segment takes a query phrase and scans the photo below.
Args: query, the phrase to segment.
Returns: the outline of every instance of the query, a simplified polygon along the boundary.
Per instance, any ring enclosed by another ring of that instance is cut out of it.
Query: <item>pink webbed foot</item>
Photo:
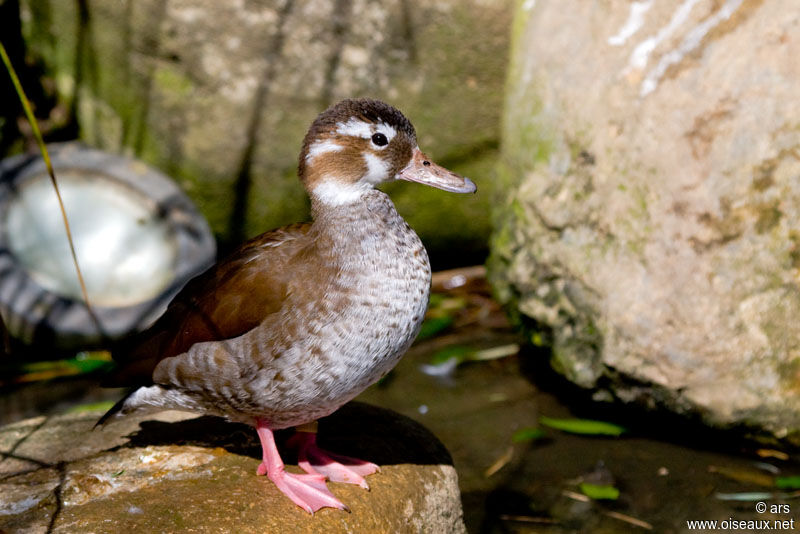
[[[376,464],[323,450],[316,445],[316,433],[312,432],[298,431],[289,440],[286,444],[298,448],[298,466],[308,473],[325,475],[330,481],[356,484],[365,489],[370,490],[364,477],[380,470]]]
[[[328,489],[325,482],[325,477],[321,474],[295,474],[286,472],[274,441],[273,433],[262,420],[258,420],[256,427],[262,446],[263,454],[263,460],[257,469],[257,475],[267,475],[277,488],[296,504],[311,514],[324,507],[329,507],[347,510],[346,506],[333,495]]]

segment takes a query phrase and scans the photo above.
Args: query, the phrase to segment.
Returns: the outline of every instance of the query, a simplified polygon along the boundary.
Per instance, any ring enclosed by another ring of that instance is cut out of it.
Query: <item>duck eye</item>
[[[382,133],[376,133],[372,135],[371,140],[373,144],[380,147],[384,146],[388,144],[388,140],[386,136]]]

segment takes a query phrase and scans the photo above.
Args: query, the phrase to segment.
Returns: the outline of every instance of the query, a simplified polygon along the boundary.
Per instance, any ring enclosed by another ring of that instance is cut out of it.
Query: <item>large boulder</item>
[[[310,1],[222,2],[214,0],[145,0],[134,2],[21,0],[24,32],[29,50],[49,67],[65,108],[78,116],[82,141],[112,152],[127,152],[153,164],[177,179],[207,217],[213,230],[231,244],[269,228],[307,218],[307,199],[296,178],[297,158],[305,131],[319,111],[341,98],[361,96],[381,97],[403,110],[417,127],[422,148],[437,161],[486,185],[496,160],[512,8],[509,0],[444,0],[433,3],[419,0],[393,0],[388,2],[325,0]],[[473,261],[477,250],[485,251],[489,231],[489,196],[484,194],[468,198],[418,186],[402,186],[391,191],[399,209],[432,249],[465,250]]]
[[[699,414],[715,425],[753,425],[780,437],[798,438],[800,427],[800,226],[800,40],[796,39],[800,5],[790,1],[754,2],[710,0],[607,2],[600,9],[595,3],[571,0],[560,2],[522,2],[516,15],[503,143],[502,181],[508,200],[497,212],[498,229],[493,240],[492,277],[499,296],[529,329],[533,342],[552,345],[553,366],[579,385],[598,389],[596,396],[660,405],[685,413]]]
[[[456,471],[444,446],[418,423],[392,412],[353,402],[320,423],[320,444],[335,451],[380,463],[382,471],[369,477],[370,491],[348,484],[329,483],[330,490],[351,509],[350,513],[326,508],[311,516],[292,503],[266,477],[255,476],[261,453],[253,428],[215,418],[165,412],[154,418],[131,417],[92,432],[99,413],[85,413],[25,420],[0,429],[0,532],[93,532],[98,533],[187,531],[197,532],[286,533],[405,532],[462,533],[464,529]]]

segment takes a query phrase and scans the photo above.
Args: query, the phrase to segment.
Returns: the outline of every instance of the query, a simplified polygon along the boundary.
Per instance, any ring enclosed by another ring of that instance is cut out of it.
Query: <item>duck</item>
[[[278,228],[253,238],[187,284],[170,303],[161,318],[113,353],[118,366],[105,384],[134,388],[97,421],[99,426],[130,414],[144,414],[170,409],[223,417],[254,426],[263,450],[257,474],[267,476],[291,501],[310,514],[324,507],[348,509],[327,487],[327,481],[350,483],[369,489],[365,477],[380,470],[376,464],[320,449],[316,442],[317,420],[329,415],[387,374],[412,344],[420,329],[427,308],[432,272],[424,243],[398,213],[388,195],[375,187],[386,182],[409,181],[456,193],[475,193],[475,183],[438,165],[420,150],[413,124],[397,109],[377,99],[345,99],[317,115],[305,136],[299,157],[298,176],[310,199],[312,221]],[[296,449],[301,475],[287,471],[275,443],[274,431],[294,427],[297,433],[288,441]]]

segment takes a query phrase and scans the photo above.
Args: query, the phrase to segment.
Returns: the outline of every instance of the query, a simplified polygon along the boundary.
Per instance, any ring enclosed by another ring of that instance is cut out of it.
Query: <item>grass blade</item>
[[[542,430],[536,427],[525,427],[515,432],[512,436],[512,442],[515,443],[538,440],[545,437],[546,433]]]
[[[73,262],[81,289],[82,294],[86,308],[100,335],[105,337],[101,324],[90,303],[87,290],[81,270],[79,266],[69,223],[61,195],[49,155],[36,119],[23,88],[2,42],[0,42],[0,55],[14,86],[28,120],[44,161],[59,204]]]
[[[583,494],[595,500],[616,500],[619,498],[620,492],[616,487],[609,485],[599,485],[583,482],[578,486]]]
[[[559,419],[542,416],[539,421],[542,425],[569,433],[588,435],[618,436],[622,434],[627,430],[624,427],[608,422],[584,419]]]

